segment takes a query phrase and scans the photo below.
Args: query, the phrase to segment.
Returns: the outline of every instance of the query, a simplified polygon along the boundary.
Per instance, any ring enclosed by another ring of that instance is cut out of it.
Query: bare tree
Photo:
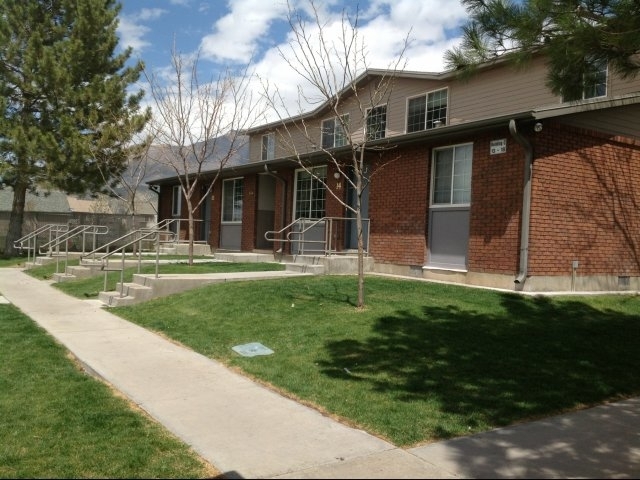
[[[252,119],[259,113],[252,106],[252,97],[249,87],[248,65],[238,75],[228,69],[206,83],[199,80],[199,55],[187,57],[178,53],[174,48],[171,55],[172,79],[165,81],[157,75],[144,72],[150,87],[150,92],[153,103],[153,114],[150,123],[155,144],[163,147],[163,153],[157,160],[174,172],[179,180],[182,196],[187,205],[188,219],[189,264],[193,264],[193,252],[195,228],[194,213],[210,194],[223,169],[238,153],[246,140],[242,132],[251,125]],[[203,179],[205,173],[215,175],[205,183]]]
[[[340,30],[336,36],[323,21],[317,3],[309,0],[310,23],[300,10],[296,10],[289,4],[288,18],[292,35],[288,50],[279,50],[280,56],[301,79],[302,86],[298,88],[298,113],[294,119],[278,86],[272,87],[264,78],[262,84],[265,97],[279,119],[279,139],[297,164],[324,186],[325,190],[356,218],[358,264],[358,308],[364,308],[364,224],[362,214],[363,193],[371,180],[371,173],[367,172],[365,161],[371,153],[380,153],[392,147],[379,141],[385,134],[380,109],[385,108],[397,75],[406,65],[405,52],[408,45],[408,33],[398,48],[398,55],[385,70],[369,70],[367,62],[367,50],[358,28],[358,10],[352,17],[343,9]],[[332,188],[326,180],[315,173],[308,159],[309,145],[324,153],[327,162],[333,165],[344,183],[353,190],[355,203],[351,203],[344,195],[344,189]],[[333,128],[341,146],[317,144],[319,131],[316,120],[300,113],[313,104],[323,104],[335,117]]]
[[[139,132],[135,130],[135,125],[128,121],[118,121],[113,118],[113,126],[104,134],[105,140],[121,146],[128,152],[125,169],[117,172],[109,171],[109,164],[105,161],[100,161],[102,156],[108,155],[108,149],[98,143],[90,148],[92,158],[96,161],[105,186],[104,190],[109,196],[119,199],[125,206],[125,211],[133,217],[137,214],[138,209],[137,204],[139,190],[146,178],[149,161],[149,150],[153,139],[152,135],[141,136]],[[152,114],[149,109],[148,116]]]

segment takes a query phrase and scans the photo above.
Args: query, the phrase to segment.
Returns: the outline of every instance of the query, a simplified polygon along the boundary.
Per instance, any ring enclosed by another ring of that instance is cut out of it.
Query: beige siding
[[[409,98],[444,88],[448,89],[448,100],[447,123],[453,125],[513,114],[545,107],[562,106],[561,98],[553,94],[546,85],[546,67],[544,58],[536,58],[522,70],[506,63],[482,70],[466,81],[450,76],[436,78],[396,78],[389,98],[378,103],[387,105],[387,137],[406,134],[406,111]],[[334,116],[329,111],[315,118],[308,118],[299,128],[294,126],[284,133],[281,127],[276,135],[276,158],[315,151],[321,142],[321,122]],[[370,93],[363,89],[359,94],[360,102],[353,96],[346,99],[340,112],[350,114],[350,127],[354,141],[359,142],[363,136],[363,114],[359,107],[371,107]],[[623,80],[611,74],[608,85],[608,97],[619,96],[640,92],[640,76],[633,80]],[[612,123],[620,123],[614,129],[630,133],[635,121],[625,113],[619,118],[612,112],[606,115]],[[251,161],[260,161],[261,143],[262,134],[257,134],[251,139],[250,154]],[[587,124],[601,114],[595,114],[582,120]]]
[[[607,95],[611,97],[621,96],[630,94],[640,92],[640,74],[634,79],[623,79],[614,73],[610,73],[609,78],[608,90]]]
[[[450,124],[455,124],[525,111],[541,105],[560,104],[560,98],[552,94],[545,84],[546,69],[543,60],[537,60],[532,62],[526,70],[521,70],[507,64],[503,64],[477,74],[467,81],[459,80],[451,84],[449,120]]]

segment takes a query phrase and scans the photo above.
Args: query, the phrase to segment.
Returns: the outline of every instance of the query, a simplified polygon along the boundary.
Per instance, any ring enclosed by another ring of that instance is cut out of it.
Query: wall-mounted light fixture
[[[542,131],[543,127],[542,123],[541,122],[537,122],[534,126],[534,131],[538,133]]]

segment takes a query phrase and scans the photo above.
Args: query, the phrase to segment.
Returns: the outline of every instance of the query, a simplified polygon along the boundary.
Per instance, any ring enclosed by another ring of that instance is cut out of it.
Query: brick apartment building
[[[471,79],[461,80],[453,73],[402,72],[396,75],[390,96],[375,105],[366,105],[368,114],[362,119],[359,101],[344,92],[339,119],[328,103],[305,115],[249,129],[246,159],[223,169],[212,193],[198,213],[197,240],[205,240],[216,250],[285,252],[299,255],[352,252],[356,246],[353,216],[335,196],[347,204],[353,204],[353,189],[336,168],[346,165],[329,159],[350,158],[353,142],[366,145],[362,213],[365,219],[365,246],[377,272],[526,291],[571,291],[640,290],[640,79],[622,80],[601,66],[592,84],[585,84],[582,98],[568,100],[554,94],[545,86],[546,64],[540,55],[525,72],[500,61],[486,65]],[[158,218],[185,217],[175,176],[151,182],[159,192]],[[390,73],[371,69],[359,77],[358,90],[365,91]],[[306,236],[284,243],[287,233],[313,225]]]

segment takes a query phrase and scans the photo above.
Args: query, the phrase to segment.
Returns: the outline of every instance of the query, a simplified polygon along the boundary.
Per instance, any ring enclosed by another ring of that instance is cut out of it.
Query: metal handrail
[[[102,264],[101,269],[105,272],[104,279],[104,290],[107,291],[107,278],[109,270],[109,258],[116,253],[121,253],[121,266],[118,270],[120,271],[120,297],[124,297],[124,274],[126,249],[138,242],[138,273],[141,273],[142,241],[148,239],[153,236],[156,247],[155,264],[155,278],[159,277],[159,266],[160,236],[167,233],[165,229],[143,228],[131,232],[124,236],[130,236],[135,234],[136,238],[118,247],[110,252],[108,251],[99,258]],[[172,232],[167,232],[172,235],[176,235]]]
[[[43,255],[46,253],[52,254],[51,253],[54,248],[59,253],[59,247],[62,243],[67,241],[82,234],[83,236],[82,250],[84,254],[86,234],[88,233],[93,235],[93,242],[95,246],[95,235],[103,235],[109,232],[108,226],[98,225],[79,225],[69,230],[68,230],[57,236],[52,240],[40,246],[39,253]]]
[[[67,224],[45,224],[26,235],[14,241],[14,247],[22,251],[25,247],[26,242],[27,258],[27,263],[30,263],[30,252],[33,251],[33,258],[34,264],[37,248],[37,243],[38,237],[47,232],[49,236],[49,242],[59,234],[68,231],[69,225]],[[34,245],[30,245],[32,241]]]
[[[154,231],[167,234],[171,240],[166,240],[165,243],[175,241],[177,234],[169,230],[170,225],[178,219],[165,219],[150,227],[147,227],[131,231],[87,253],[82,255],[80,259],[81,261],[92,256],[94,261],[96,255],[104,251],[108,253],[111,247],[135,235],[141,231]],[[135,244],[135,240],[127,245],[128,246]]]
[[[59,273],[60,246],[63,242],[65,246],[64,255],[64,272],[67,273],[68,267],[68,259],[69,253],[68,249],[70,240],[82,234],[82,253],[84,253],[86,245],[86,234],[93,234],[93,245],[95,248],[96,239],[96,235],[103,235],[109,232],[108,226],[96,225],[79,225],[64,232],[45,244],[40,246],[39,253],[42,255],[47,254],[51,257],[55,248],[56,256],[56,273]]]
[[[325,256],[331,255],[332,253],[337,251],[333,246],[333,227],[334,221],[354,221],[357,219],[350,217],[330,217],[326,216],[319,219],[303,218],[303,217],[296,219],[288,225],[277,231],[269,231],[265,232],[265,240],[273,242],[277,241],[293,243],[298,241],[301,245],[300,254],[304,254],[304,244],[309,243],[314,243],[323,244],[323,249]],[[305,235],[307,232],[321,223],[328,224],[328,228],[325,228],[325,236],[324,240],[305,240]],[[370,218],[363,218],[362,221],[367,223],[367,239],[369,237]],[[290,230],[285,237],[275,238],[275,234],[281,234],[287,230]],[[303,226],[301,230],[297,231],[293,229],[297,223]],[[295,234],[299,238],[292,238]],[[365,248],[365,254],[369,249]],[[305,224],[311,222],[308,226]]]

